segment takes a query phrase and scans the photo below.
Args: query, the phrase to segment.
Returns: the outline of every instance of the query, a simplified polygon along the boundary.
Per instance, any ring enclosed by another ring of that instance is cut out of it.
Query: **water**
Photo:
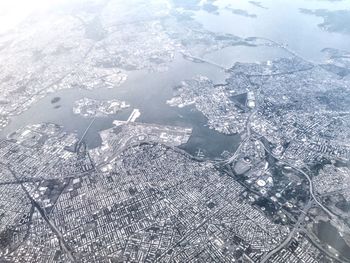
[[[206,125],[206,119],[202,114],[192,108],[187,107],[183,109],[167,106],[165,101],[173,96],[173,87],[179,84],[182,80],[189,79],[197,75],[205,75],[217,83],[224,83],[226,76],[222,70],[211,65],[194,63],[183,59],[181,55],[177,55],[174,61],[170,63],[168,72],[151,72],[144,70],[128,72],[128,80],[120,87],[112,89],[101,89],[90,91],[76,89],[64,90],[51,94],[33,105],[30,109],[18,116],[12,117],[10,125],[0,133],[3,137],[7,134],[23,126],[35,123],[46,122],[52,122],[62,125],[66,131],[81,135],[91,120],[72,114],[72,108],[75,101],[84,97],[106,100],[112,99],[125,100],[132,107],[117,114],[104,118],[98,118],[88,133],[86,138],[89,148],[98,147],[102,142],[97,132],[111,127],[114,119],[126,120],[133,108],[139,108],[142,115],[137,121],[141,122],[183,126],[193,128],[193,134],[187,144],[181,146],[193,155],[199,148],[210,157],[217,157],[225,150],[233,151],[240,140],[239,135],[227,136],[209,129]],[[348,1],[333,2],[308,0],[284,1],[266,0],[261,3],[266,9],[255,6],[246,1],[238,1],[220,0],[214,3],[222,8],[219,15],[203,11],[193,11],[195,20],[201,23],[205,29],[215,32],[230,33],[242,37],[264,37],[286,45],[291,49],[305,58],[317,62],[322,62],[326,55],[320,52],[323,48],[330,47],[341,49],[350,50],[350,35],[326,32],[317,25],[323,22],[323,18],[301,13],[299,8],[337,10],[349,8]],[[252,62],[270,60],[291,55],[281,48],[263,47],[233,46],[205,55],[205,59],[212,61],[227,68],[232,66],[236,62]],[[240,9],[257,16],[256,18],[233,14],[231,9],[225,9],[226,5],[233,9]],[[50,102],[57,96],[61,99],[54,105]]]
[[[347,259],[350,259],[350,248],[346,243],[342,237],[340,235],[338,231],[330,222],[320,221],[316,226],[316,232],[319,239],[324,243],[330,246],[339,252],[339,254],[343,257]]]
[[[63,126],[66,131],[71,132],[76,132],[80,137],[91,120],[91,119],[72,114],[72,108],[75,101],[85,97],[100,100],[105,100],[116,99],[125,101],[132,106],[116,114],[103,118],[97,118],[94,124],[88,132],[86,136],[87,143],[90,148],[98,147],[101,143],[101,139],[98,132],[113,126],[112,122],[116,119],[126,121],[134,107],[141,110],[141,115],[137,122],[162,124],[167,125],[173,125],[193,128],[193,133],[188,143],[182,147],[191,154],[195,154],[199,149],[209,157],[218,157],[224,151],[234,151],[240,140],[240,135],[227,136],[210,129],[206,126],[207,120],[201,113],[190,107],[181,108],[171,107],[165,101],[173,97],[173,88],[183,80],[192,78],[200,74],[208,76],[216,83],[224,83],[226,76],[225,72],[217,67],[202,63],[195,63],[185,60],[181,55],[177,55],[166,72],[150,72],[146,70],[142,70],[129,72],[127,81],[119,87],[112,89],[99,89],[90,91],[78,89],[73,89],[63,90],[50,94],[36,103],[28,110],[18,116],[13,117],[10,124],[0,134],[4,136],[17,129],[26,125],[43,122],[52,122]],[[57,97],[61,98],[58,102],[53,104],[52,100]],[[54,107],[60,105],[59,109]]]
[[[320,62],[324,60],[324,54],[320,52],[324,48],[331,47],[350,51],[350,35],[339,33],[341,32],[328,32],[317,26],[323,22],[323,18],[301,13],[299,8],[335,10],[350,9],[349,1],[334,2],[305,0],[281,1],[270,0],[262,1],[262,5],[269,9],[263,9],[249,4],[248,1],[226,1],[220,0],[218,4],[223,8],[229,5],[233,8],[245,10],[252,14],[257,14],[256,18],[247,17],[234,14],[229,10],[225,9],[221,9],[220,15],[211,14],[207,12],[203,11],[196,12],[196,20],[202,24],[207,29],[215,32],[230,33],[242,37],[264,37],[286,45],[298,54],[311,61]]]

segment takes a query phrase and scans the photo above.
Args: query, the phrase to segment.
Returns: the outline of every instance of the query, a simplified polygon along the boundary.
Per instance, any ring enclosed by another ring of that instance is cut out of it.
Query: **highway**
[[[279,158],[275,156],[262,144],[265,150],[270,154],[279,162],[287,166],[291,167],[291,168],[305,176],[306,179],[308,180],[309,186],[310,197],[315,201],[323,211],[329,215],[331,219],[338,217],[334,214],[328,209],[320,202],[318,200],[315,195],[314,190],[313,184],[311,179],[309,175],[299,168],[298,168],[287,162],[283,161]]]
[[[311,199],[332,219],[336,219],[336,215],[335,215],[320,202],[315,195],[312,181],[309,175],[305,172],[299,168],[287,162],[281,160],[277,157],[272,154],[269,149],[266,148],[264,144],[262,144],[265,150],[273,157],[279,162],[285,165],[290,167],[296,171],[301,174],[308,180],[310,196],[310,200],[303,210],[292,230],[286,239],[278,246],[267,254],[262,258],[261,263],[267,262],[274,254],[278,252],[284,247],[288,244],[293,237],[300,228],[300,226],[304,221],[308,211],[311,207],[312,204]],[[226,164],[230,164],[235,161],[242,147],[246,141],[250,139],[251,135],[250,121],[252,117],[256,111],[252,111],[247,120],[246,125],[246,134],[247,134],[246,138],[242,141],[237,149],[233,155],[222,163]]]
[[[300,228],[301,223],[303,222],[306,216],[308,210],[311,208],[312,202],[309,201],[307,205],[304,208],[301,214],[298,219],[297,223],[294,225],[293,229],[285,240],[278,246],[274,249],[272,250],[262,258],[261,263],[264,263],[268,261],[275,253],[279,252],[282,248],[286,246],[295,234]],[[273,157],[281,163],[290,167],[296,171],[304,175],[306,179],[307,179],[309,184],[310,200],[313,200],[331,219],[337,219],[335,215],[320,202],[318,200],[315,195],[312,181],[309,175],[300,169],[292,165],[291,164],[281,160],[275,156],[264,146],[265,150],[269,152]]]
[[[226,164],[230,164],[235,161],[241,149],[245,142],[246,142],[250,139],[251,135],[251,131],[250,122],[251,118],[255,115],[256,111],[257,110],[253,110],[247,119],[246,124],[246,138],[242,141],[241,142],[233,155],[228,159],[223,162]]]
[[[300,226],[304,221],[308,211],[311,208],[312,204],[311,199],[304,208],[297,221],[293,227],[292,231],[291,231],[286,239],[278,246],[265,255],[260,262],[260,263],[264,263],[268,261],[271,257],[282,249],[287,245],[296,233],[300,228]]]
[[[331,219],[334,219],[338,217],[334,214],[328,209],[320,202],[319,202],[314,193],[314,189],[312,181],[310,177],[310,176],[300,169],[293,166],[292,165],[285,162],[279,160],[280,162],[285,164],[291,167],[292,168],[305,176],[309,182],[309,188],[310,194],[313,200],[320,206],[323,211],[329,215]]]
[[[66,243],[64,239],[62,234],[52,221],[53,220],[49,219],[45,211],[36,200],[34,200],[25,187],[21,182],[20,185],[27,197],[31,202],[32,204],[38,211],[44,220],[48,225],[59,241],[60,246],[63,251],[67,257],[68,257],[71,262],[76,262],[76,261],[70,249]],[[11,168],[4,164],[8,170],[13,176],[16,180],[20,182],[20,181],[16,174]]]
[[[92,126],[96,119],[96,115],[91,121],[90,123],[84,132],[81,138],[78,142],[77,145],[78,145],[82,142],[91,126]]]
[[[225,71],[228,70],[225,67],[212,61],[207,60],[203,58],[198,57],[188,54],[183,53],[185,52],[181,52],[184,58],[186,58],[197,61],[202,63],[206,63],[213,66],[217,67]]]

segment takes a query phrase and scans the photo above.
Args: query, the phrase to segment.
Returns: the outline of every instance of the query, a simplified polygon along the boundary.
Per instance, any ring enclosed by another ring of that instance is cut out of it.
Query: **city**
[[[79,0],[55,2],[46,11],[43,6],[12,29],[0,33],[0,262],[88,262],[192,262],[331,263],[350,262],[350,48],[349,5],[343,0],[310,0],[286,1],[283,5],[274,0],[254,1],[239,0],[235,3],[223,0],[133,0],[128,2],[117,0]]]

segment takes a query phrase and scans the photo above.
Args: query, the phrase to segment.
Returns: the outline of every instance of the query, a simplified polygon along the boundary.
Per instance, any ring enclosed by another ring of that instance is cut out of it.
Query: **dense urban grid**
[[[9,130],[13,121],[47,97],[59,116],[60,108],[69,107],[63,118],[87,121],[88,125],[80,131],[68,128],[51,121],[22,125],[0,136],[0,262],[218,262],[323,263],[350,262],[350,51],[329,47],[322,49],[322,62],[307,59],[284,44],[262,37],[241,37],[228,33],[210,31],[195,19],[197,15],[221,16],[221,12],[249,20],[258,19],[260,13],[269,11],[268,2],[246,1],[253,9],[246,10],[230,5],[223,6],[214,0],[180,0],[126,1],[111,0],[69,4],[45,14],[38,13],[16,29],[0,36],[0,130]],[[284,53],[282,57],[253,62],[233,62],[229,67],[206,56],[232,47],[269,48]],[[178,61],[186,65],[211,67],[188,79],[178,75],[171,84],[166,78],[158,77],[165,89],[169,86],[169,94],[159,90],[151,102],[146,101],[155,87],[147,87],[140,76],[164,76]],[[211,140],[213,135],[239,139],[238,144],[213,158],[196,148],[198,154],[193,155],[184,148],[204,134],[209,134],[205,140]],[[298,8],[301,15],[323,17],[324,23],[315,26],[327,32],[350,33],[336,18],[340,14],[347,18],[348,12]],[[112,90],[122,89],[130,81],[146,92],[127,97],[103,96]],[[101,142],[91,148],[88,135],[94,125],[113,119],[109,124],[95,130]],[[67,106],[61,98],[59,92],[76,90],[84,93]],[[204,118],[205,124],[186,121],[194,111]],[[213,77],[214,68],[224,76],[220,81]],[[146,117],[156,111],[160,116]]]

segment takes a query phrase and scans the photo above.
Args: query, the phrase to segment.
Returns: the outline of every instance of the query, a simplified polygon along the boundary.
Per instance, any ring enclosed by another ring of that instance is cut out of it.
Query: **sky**
[[[0,0],[0,34],[12,29],[27,17],[31,14],[35,12],[43,12],[47,11],[50,7],[63,4],[68,3],[74,2],[71,0]]]
[[[34,11],[41,10],[46,8],[50,1],[40,0],[0,0],[0,33],[3,33],[11,29],[26,18],[28,15]]]

